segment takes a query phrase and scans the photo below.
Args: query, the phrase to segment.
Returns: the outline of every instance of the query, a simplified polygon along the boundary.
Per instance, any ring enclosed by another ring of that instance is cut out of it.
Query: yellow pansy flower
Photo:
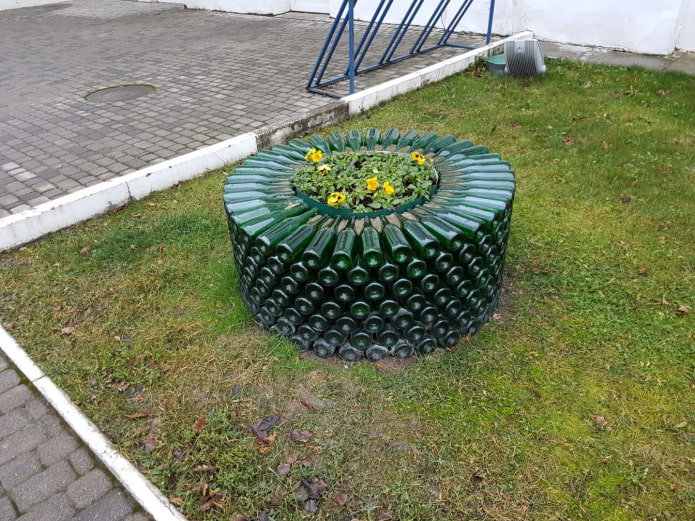
[[[327,204],[333,207],[338,207],[341,203],[345,201],[346,197],[341,193],[340,193],[335,192],[331,193],[327,200]]]
[[[312,161],[313,162],[317,163],[321,160],[323,156],[323,152],[322,151],[315,148],[311,148],[309,152],[305,155],[305,158]]]
[[[375,177],[369,178],[366,181],[368,190],[372,190],[373,191],[378,189],[378,179],[375,175]]]
[[[425,161],[425,159],[424,155],[419,152],[413,152],[411,155],[411,159],[417,163],[419,165],[423,165]]]
[[[384,191],[386,195],[390,195],[393,194],[395,190],[393,186],[387,181],[385,181],[383,187],[384,185]]]
[[[317,169],[320,174],[324,175],[330,172],[331,171],[331,167],[329,165],[323,164],[322,164]]]
[[[373,173],[378,174],[379,172],[380,171],[376,168],[374,168],[373,171]]]

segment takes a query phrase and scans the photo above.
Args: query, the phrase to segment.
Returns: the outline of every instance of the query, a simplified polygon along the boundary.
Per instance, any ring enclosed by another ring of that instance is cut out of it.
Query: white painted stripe
[[[121,456],[94,424],[85,417],[73,404],[67,395],[61,390],[34,364],[26,353],[7,332],[4,328],[0,325],[0,348],[16,367],[34,386],[82,441],[86,444],[99,460],[107,467],[130,494],[155,521],[181,521],[185,519],[159,490],[155,487],[125,458]]]
[[[154,191],[161,190],[202,175],[209,171],[242,159],[257,152],[257,134],[247,133],[224,141],[99,184],[42,204],[34,208],[0,219],[0,251],[12,249],[32,241],[42,236],[95,217],[111,209],[146,196]]]

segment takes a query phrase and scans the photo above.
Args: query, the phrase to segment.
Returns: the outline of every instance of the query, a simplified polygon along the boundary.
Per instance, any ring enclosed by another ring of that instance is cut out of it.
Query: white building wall
[[[662,0],[655,2],[648,0],[586,0],[574,3],[558,2],[554,0],[496,0],[493,33],[507,35],[524,30],[532,30],[538,38],[565,43],[600,46],[650,54],[670,54],[676,46],[686,50],[695,50],[695,0]],[[487,28],[489,0],[475,0],[457,29],[475,32],[485,32]],[[401,20],[412,0],[395,0],[387,21],[396,22]],[[361,19],[370,19],[376,2],[362,0],[357,3],[356,16]],[[454,15],[456,7],[447,9],[443,17],[445,24]],[[331,15],[335,15],[342,0],[331,0]],[[426,22],[428,14],[420,14],[414,22],[422,24]],[[431,12],[436,4],[435,0],[429,0],[430,8],[420,10]]]

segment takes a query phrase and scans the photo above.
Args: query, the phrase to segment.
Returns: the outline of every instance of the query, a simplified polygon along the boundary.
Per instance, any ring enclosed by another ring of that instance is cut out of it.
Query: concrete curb
[[[155,191],[166,189],[180,182],[200,176],[211,170],[245,158],[261,149],[342,121],[403,94],[464,70],[479,56],[488,56],[503,47],[505,41],[533,37],[533,32],[525,31],[417,71],[348,96],[302,115],[264,128],[257,132],[250,132],[102,183],[59,198],[23,212],[0,219],[0,252],[13,249],[51,233],[97,216],[117,207],[142,198]]]
[[[127,459],[120,455],[94,424],[87,419],[73,404],[65,393],[56,386],[49,377],[44,374],[2,326],[0,326],[0,348],[21,373],[27,378],[76,434],[111,472],[121,484],[152,518],[158,521],[182,521],[186,519],[170,504],[168,499],[137,470]]]

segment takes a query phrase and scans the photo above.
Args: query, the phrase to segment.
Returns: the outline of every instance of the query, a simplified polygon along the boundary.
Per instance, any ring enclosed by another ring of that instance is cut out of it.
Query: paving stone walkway
[[[332,21],[326,14],[290,13],[274,17],[244,15],[186,9],[181,4],[151,3],[123,0],[74,0],[64,3],[28,8],[0,11],[0,197],[0,218],[143,167],[300,115],[333,99],[306,91],[305,85]],[[449,47],[358,78],[358,89],[373,85],[463,52]],[[84,97],[103,88],[133,84],[151,85],[155,89],[147,96],[122,101],[92,102]],[[334,88],[336,92],[347,93],[346,81]],[[340,65],[327,72],[327,79],[340,70]],[[479,39],[457,42],[478,45]]]
[[[0,521],[58,521],[70,519],[82,521],[147,521],[149,518],[83,444],[72,432],[32,386],[24,382],[16,370],[4,356],[0,353]]]

